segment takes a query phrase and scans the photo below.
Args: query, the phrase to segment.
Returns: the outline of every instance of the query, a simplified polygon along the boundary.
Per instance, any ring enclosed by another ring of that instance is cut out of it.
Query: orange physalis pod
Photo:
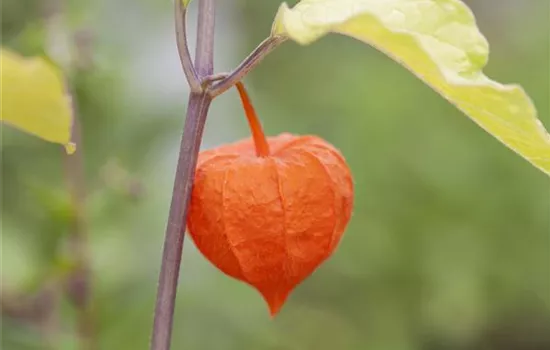
[[[280,310],[290,292],[334,252],[350,219],[353,203],[353,183],[350,170],[343,157],[337,149],[319,137],[313,136],[297,136],[286,133],[266,139],[242,83],[237,83],[238,88],[252,133],[252,138],[201,152],[198,161],[188,217],[188,230],[196,246],[207,259],[223,272],[256,288],[267,302],[272,316]]]

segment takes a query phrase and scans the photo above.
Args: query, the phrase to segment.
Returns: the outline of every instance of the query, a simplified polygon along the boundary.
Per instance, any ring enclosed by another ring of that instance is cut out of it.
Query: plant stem
[[[260,157],[266,157],[270,155],[269,145],[267,141],[260,122],[254,109],[247,92],[242,82],[237,82],[236,84],[249,125],[252,134],[257,156]]]
[[[95,339],[94,320],[91,304],[91,270],[89,260],[87,225],[85,217],[85,204],[86,200],[84,178],[84,168],[82,152],[81,127],[75,101],[72,101],[73,113],[72,140],[77,146],[75,153],[71,155],[65,154],[66,176],[74,213],[69,241],[69,249],[74,265],[73,269],[68,276],[66,282],[66,293],[76,310],[77,328],[82,350],[96,349]]]
[[[77,105],[71,90],[71,83],[67,77],[65,83],[66,92],[71,104],[72,112],[72,142],[77,145],[75,152],[71,156],[64,152],[64,158],[67,190],[71,197],[71,202],[74,216],[71,222],[70,233],[68,238],[69,254],[73,264],[73,268],[64,281],[64,293],[73,305],[76,311],[77,332],[80,344],[80,349],[85,350],[95,349],[94,317],[90,303],[91,297],[91,272],[88,249],[88,238],[87,225],[85,217],[85,206],[86,198],[84,166],[81,137],[81,128]],[[66,42],[69,32],[64,24],[65,6],[65,0],[51,0],[45,3],[47,12],[44,19],[50,38],[50,50],[56,61],[62,68],[66,76],[73,74],[75,62],[65,50],[70,44]],[[51,287],[52,293],[60,288]],[[51,321],[50,328],[56,323]],[[80,55],[81,59],[86,55]]]
[[[270,36],[257,46],[254,51],[239,64],[239,66],[229,73],[220,81],[212,85],[209,89],[209,93],[212,97],[216,97],[229,89],[244,78],[244,76],[257,66],[267,55],[285,41],[287,38],[283,36]],[[214,75],[210,81],[219,80],[220,75]]]
[[[150,350],[169,350],[170,348],[173,318],[186,222],[189,201],[194,179],[195,169],[207,113],[212,99],[205,90],[200,92],[191,92],[187,109],[187,113],[181,142],[168,220],[166,229],[155,311],[154,322]],[[215,10],[215,0],[199,0],[197,43],[195,66],[199,78],[213,74],[213,53]]]
[[[174,8],[175,16],[176,42],[181,63],[183,69],[192,92],[201,92],[201,83],[199,77],[198,77],[192,62],[187,42],[186,25],[186,20],[187,6],[184,6],[182,0],[174,0],[175,4],[175,10]]]
[[[195,68],[201,80],[205,77],[212,75],[214,70],[213,63],[215,17],[215,0],[199,0],[197,39],[197,47],[195,55]]]

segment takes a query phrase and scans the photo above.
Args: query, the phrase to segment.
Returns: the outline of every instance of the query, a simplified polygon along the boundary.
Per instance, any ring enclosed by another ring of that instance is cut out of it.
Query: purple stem
[[[182,137],[168,221],[166,229],[161,268],[160,273],[150,350],[170,350],[174,310],[183,245],[189,201],[194,179],[194,175],[204,127],[212,97],[202,88],[200,92],[191,92],[187,109],[187,113]],[[197,43],[197,48],[195,60],[195,67],[199,80],[213,74],[213,54],[215,11],[215,0],[199,0]]]

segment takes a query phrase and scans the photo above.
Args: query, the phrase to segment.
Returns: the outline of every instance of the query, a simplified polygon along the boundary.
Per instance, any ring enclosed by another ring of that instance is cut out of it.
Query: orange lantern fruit
[[[350,170],[343,157],[337,149],[319,137],[313,136],[296,136],[286,133],[266,139],[243,85],[239,82],[237,86],[246,113],[253,137],[242,141],[201,152],[198,159],[188,218],[188,231],[199,251],[213,264],[223,272],[256,288],[267,302],[272,317],[278,312],[286,300],[290,292],[334,252],[350,219],[353,205],[353,183]]]

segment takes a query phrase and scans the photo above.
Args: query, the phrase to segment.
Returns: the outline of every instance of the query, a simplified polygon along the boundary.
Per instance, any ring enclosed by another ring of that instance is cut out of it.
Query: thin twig
[[[176,42],[182,67],[192,92],[200,92],[202,89],[200,80],[196,72],[192,62],[187,41],[186,26],[186,22],[187,6],[184,5],[182,0],[175,0],[175,10],[174,8],[175,16]]]
[[[67,181],[74,211],[74,217],[69,238],[69,247],[74,266],[66,281],[66,294],[76,309],[77,329],[82,350],[96,349],[95,339],[94,320],[91,304],[91,270],[89,261],[87,223],[85,216],[85,204],[86,200],[85,189],[84,168],[82,152],[82,143],[80,119],[77,112],[76,101],[72,100],[73,114],[72,140],[77,146],[76,151],[71,155],[65,154],[65,161]]]
[[[208,90],[211,97],[216,97],[229,89],[238,82],[243,79],[245,75],[253,69],[272,51],[286,40],[287,38],[283,36],[270,36],[261,43],[256,48],[249,56],[244,59],[240,65],[231,72],[222,80],[212,85]],[[220,75],[216,75],[212,77],[218,79]]]
[[[187,114],[181,141],[177,167],[168,221],[166,229],[155,311],[154,322],[150,350],[169,350],[170,348],[174,311],[183,244],[189,200],[193,184],[196,164],[207,114],[212,98],[205,92],[191,92],[187,109]],[[196,70],[200,78],[213,74],[213,53],[215,10],[215,0],[200,0],[198,16],[197,47],[195,62]]]
[[[66,92],[72,106],[72,142],[77,145],[76,150],[72,155],[64,154],[67,190],[70,194],[74,217],[71,223],[70,234],[68,241],[70,256],[74,265],[64,282],[66,295],[75,307],[77,315],[76,319],[78,336],[81,350],[90,350],[96,348],[93,316],[90,302],[91,298],[91,272],[89,259],[87,223],[85,217],[85,206],[86,198],[84,166],[81,137],[81,128],[76,101],[71,90],[71,85],[67,77],[65,83]],[[70,76],[75,70],[75,62],[69,54],[67,38],[71,37],[63,24],[63,20],[65,4],[63,0],[51,0],[45,4],[49,9],[45,15],[45,20],[50,36],[50,50],[52,54],[58,54],[54,58],[62,68],[66,76]],[[59,51],[60,48],[68,51]]]

